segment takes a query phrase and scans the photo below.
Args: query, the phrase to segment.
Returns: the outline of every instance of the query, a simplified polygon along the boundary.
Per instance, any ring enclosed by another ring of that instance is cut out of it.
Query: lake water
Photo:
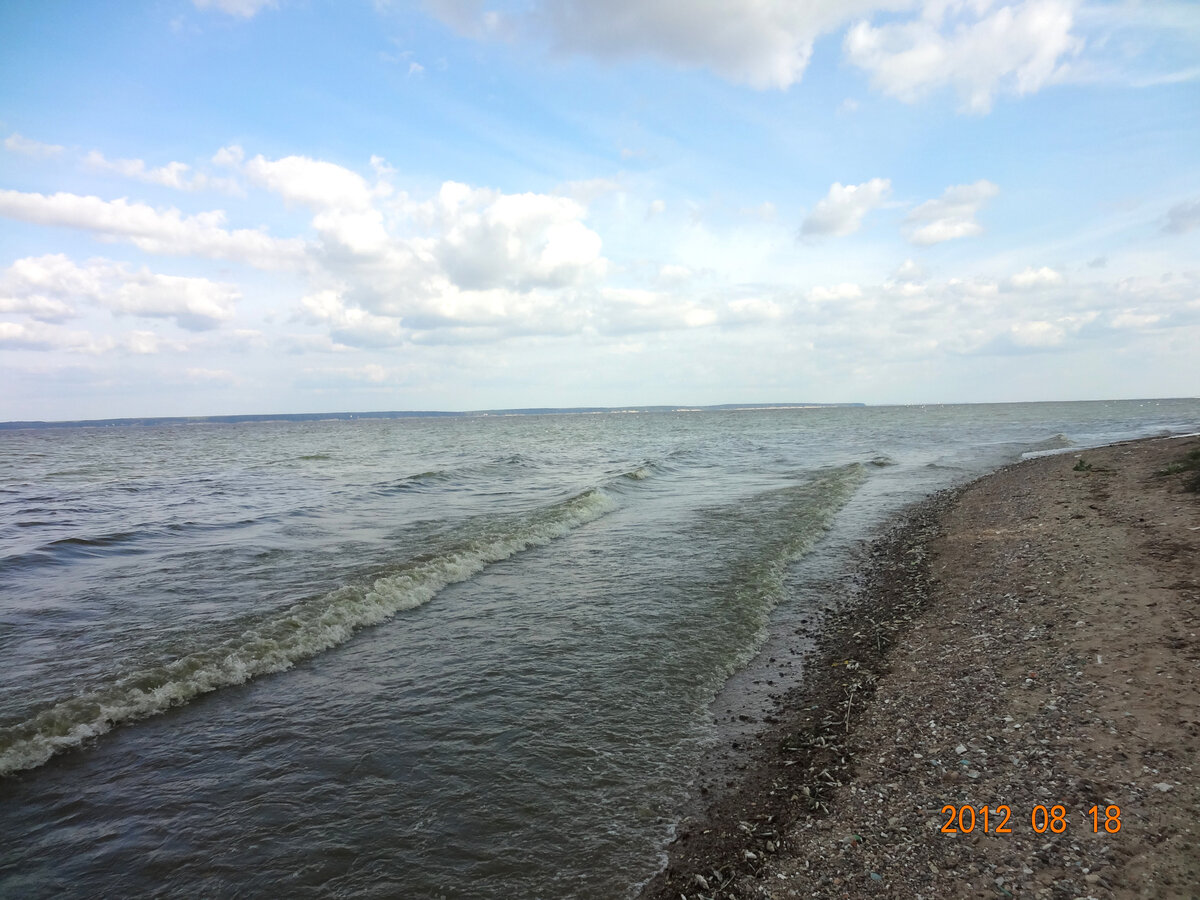
[[[844,552],[906,503],[1034,452],[1074,450],[1129,437],[1200,430],[1200,400],[365,420],[0,431],[0,897],[178,896],[613,898],[628,896],[657,869],[704,750],[717,740],[712,701],[763,645],[820,605],[811,586],[846,564]]]

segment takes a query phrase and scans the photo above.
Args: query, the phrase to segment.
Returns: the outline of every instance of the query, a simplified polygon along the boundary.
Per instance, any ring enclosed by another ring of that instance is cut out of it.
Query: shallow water
[[[0,431],[0,896],[231,895],[609,898],[627,895],[655,870],[703,748],[715,738],[709,703],[770,634],[812,602],[803,584],[838,565],[837,548],[862,537],[900,505],[1027,453],[1200,427],[1197,400],[348,421]]]

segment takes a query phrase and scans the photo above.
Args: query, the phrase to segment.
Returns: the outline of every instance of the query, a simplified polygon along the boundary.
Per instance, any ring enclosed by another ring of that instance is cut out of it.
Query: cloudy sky
[[[1190,0],[312,0],[157,0],[111,4],[65,2],[0,4],[0,420],[271,412],[791,401],[939,402],[1197,395],[1200,382],[1200,5]]]

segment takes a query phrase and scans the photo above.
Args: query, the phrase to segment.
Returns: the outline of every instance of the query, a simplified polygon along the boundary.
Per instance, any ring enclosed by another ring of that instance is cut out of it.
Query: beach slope
[[[1173,464],[1200,448],[1200,438],[1143,440],[1021,462],[926,503],[871,549],[859,591],[832,616],[803,687],[787,697],[744,772],[713,800],[704,816],[682,824],[666,869],[645,888],[644,897],[1121,897],[1196,897],[1200,889],[1200,564],[1200,494],[1185,489],[1192,474]]]

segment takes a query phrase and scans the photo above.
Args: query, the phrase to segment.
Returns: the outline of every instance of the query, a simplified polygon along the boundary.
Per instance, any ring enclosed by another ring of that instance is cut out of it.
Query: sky
[[[0,13],[0,420],[346,411],[792,402],[938,403],[1193,396],[1200,393],[1200,4],[1190,0],[649,0],[152,0],[111,4],[10,0]]]

